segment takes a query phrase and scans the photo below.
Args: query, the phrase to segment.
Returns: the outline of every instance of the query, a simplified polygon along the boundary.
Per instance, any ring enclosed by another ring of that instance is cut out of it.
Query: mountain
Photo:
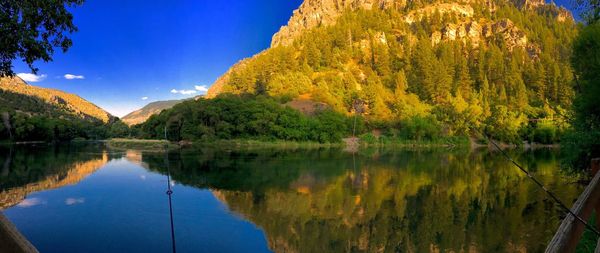
[[[419,5],[418,1],[396,0],[307,0],[294,13],[287,26],[282,27],[280,31],[273,36],[272,43],[272,47],[283,45],[290,45],[296,37],[300,36],[304,32],[312,28],[334,24],[339,16],[340,16],[346,11],[381,9],[396,9],[413,10],[407,12],[404,17],[406,23],[411,23],[418,19],[428,16],[438,11],[442,14],[449,13],[456,14],[463,17],[474,17],[472,5],[477,4],[482,4],[491,11],[494,11],[496,7],[496,2],[489,0],[482,1],[464,0],[455,1],[455,3],[435,3],[415,8],[410,5]],[[545,4],[544,0],[515,0],[512,4],[521,9],[534,9],[543,8]],[[557,16],[564,21],[566,19],[572,19],[570,14],[565,8],[553,8]]]
[[[561,117],[572,104],[574,80],[570,62],[572,42],[579,29],[570,12],[553,4],[547,4],[542,0],[457,0],[453,1],[395,0],[305,0],[286,25],[275,34],[270,48],[233,66],[210,87],[207,97],[212,98],[224,93],[266,95],[286,101],[303,96],[330,105],[334,110],[351,115],[359,111],[370,125],[399,127],[430,122],[448,135],[467,134],[473,129],[483,130],[494,138],[517,141],[526,131],[545,131],[552,136],[566,125]]]
[[[82,119],[90,121],[99,121],[104,123],[108,123],[114,121],[115,117],[92,103],[76,95],[53,89],[39,87],[30,85],[18,77],[8,78],[10,77],[0,78],[0,112],[15,111],[30,115],[36,115],[51,116],[59,118],[71,119]]]
[[[164,110],[172,108],[175,105],[185,101],[186,100],[171,100],[167,101],[159,101],[150,103],[140,109],[130,113],[123,117],[121,120],[128,125],[134,125],[142,123],[146,121],[151,116],[159,113]]]

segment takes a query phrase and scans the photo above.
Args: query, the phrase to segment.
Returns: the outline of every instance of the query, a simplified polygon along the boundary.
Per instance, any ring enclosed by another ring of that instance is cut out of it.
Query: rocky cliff
[[[272,47],[283,45],[289,45],[294,39],[305,31],[314,27],[333,24],[342,13],[347,10],[353,10],[364,9],[368,10],[376,8],[380,9],[397,8],[405,8],[407,4],[407,0],[306,0],[302,4],[293,14],[287,25],[282,27],[279,32],[274,35],[272,41]],[[416,19],[429,15],[437,11],[441,14],[448,13],[455,13],[464,16],[473,16],[473,8],[468,4],[477,3],[481,3],[487,6],[492,11],[496,10],[492,1],[464,0],[459,0],[452,3],[443,3],[428,5],[412,12],[406,16],[406,22],[412,23]],[[508,0],[521,9],[534,10],[546,6],[544,0]],[[563,8],[555,14],[562,20],[573,19],[569,12]]]
[[[293,39],[304,31],[322,25],[329,25],[335,22],[338,17],[346,10],[369,9],[377,8],[381,9],[388,8],[398,8],[402,7],[406,4],[406,0],[305,0],[298,9],[294,11],[293,15],[289,21],[287,26],[282,27],[280,31],[273,36],[272,47],[283,45],[287,45],[293,41]]]

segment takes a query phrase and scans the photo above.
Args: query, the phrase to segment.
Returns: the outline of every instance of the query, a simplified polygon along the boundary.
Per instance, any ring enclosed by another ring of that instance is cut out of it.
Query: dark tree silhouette
[[[83,4],[84,0],[1,0],[0,6],[0,76],[10,76],[14,75],[12,68],[12,62],[20,57],[31,69],[34,74],[37,70],[33,64],[36,60],[52,61],[52,56],[55,48],[61,48],[63,52],[68,50],[72,44],[72,40],[65,35],[77,31],[76,27],[73,23],[73,17],[67,8],[77,6]]]

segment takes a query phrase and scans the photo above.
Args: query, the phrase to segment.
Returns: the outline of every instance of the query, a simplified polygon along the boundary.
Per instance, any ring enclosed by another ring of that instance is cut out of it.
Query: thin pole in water
[[[175,234],[173,217],[172,200],[172,196],[173,192],[171,188],[170,171],[168,152],[168,144],[165,144],[165,161],[167,169],[167,186],[168,186],[166,194],[168,195],[169,206],[170,220],[171,235],[172,245],[172,253],[176,253],[176,245]],[[166,126],[165,128],[165,138],[166,136]]]

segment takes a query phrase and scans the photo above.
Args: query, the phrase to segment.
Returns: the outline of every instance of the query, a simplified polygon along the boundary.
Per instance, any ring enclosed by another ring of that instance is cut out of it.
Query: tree
[[[129,128],[126,124],[121,121],[117,121],[110,125],[110,136],[114,138],[121,138],[128,137],[129,135]]]
[[[574,167],[582,169],[587,167],[591,158],[600,157],[600,100],[598,99],[600,96],[600,23],[596,23],[588,26],[583,29],[574,44],[572,60],[573,67],[578,78],[578,93],[574,103],[575,119],[573,123],[575,130],[567,139],[565,147],[569,155],[569,161]]]
[[[77,29],[73,22],[73,18],[72,14],[68,12],[67,7],[77,6],[83,4],[84,0],[55,0],[51,1],[39,0],[2,0],[0,4],[0,76],[10,76],[14,75],[12,68],[12,61],[18,58],[22,58],[25,63],[30,67],[33,73],[37,73],[37,69],[33,65],[36,60],[42,60],[46,62],[51,61],[54,48],[60,48],[65,52],[71,47],[72,43],[71,39],[66,36],[66,33],[74,33]]]
[[[583,29],[579,36],[578,40],[574,44],[574,51],[572,59],[574,69],[579,79],[578,83],[579,93],[576,99],[576,106],[575,110],[578,124],[583,129],[596,129],[600,127],[600,93],[600,23],[591,25]]]

